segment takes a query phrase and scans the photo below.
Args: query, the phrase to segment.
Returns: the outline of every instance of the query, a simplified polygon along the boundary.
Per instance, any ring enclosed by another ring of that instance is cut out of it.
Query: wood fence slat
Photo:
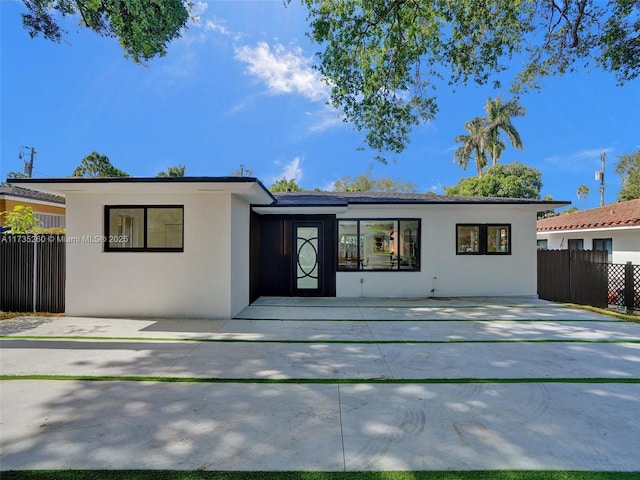
[[[607,251],[577,250],[538,250],[538,294],[540,298],[552,301],[568,302],[605,308],[608,306],[608,286]]]
[[[27,312],[37,311],[57,313],[65,312],[65,239],[64,235],[22,235],[0,234],[0,310],[4,311]],[[34,305],[34,247],[37,243],[36,259],[35,306]]]

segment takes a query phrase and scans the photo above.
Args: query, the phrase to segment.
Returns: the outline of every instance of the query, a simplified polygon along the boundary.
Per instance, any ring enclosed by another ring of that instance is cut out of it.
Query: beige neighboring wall
[[[14,207],[19,205],[27,207],[32,207],[34,212],[37,213],[61,215],[65,216],[66,210],[64,204],[59,204],[40,202],[33,200],[23,199],[16,197],[5,197],[4,195],[0,195],[0,212],[9,212],[13,211]],[[5,226],[5,215],[0,215],[0,226]]]

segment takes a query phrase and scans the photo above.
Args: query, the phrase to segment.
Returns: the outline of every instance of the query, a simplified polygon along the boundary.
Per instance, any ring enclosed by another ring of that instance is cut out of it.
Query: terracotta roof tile
[[[553,217],[541,219],[537,221],[537,232],[564,230],[572,230],[594,228],[608,228],[617,227],[636,226],[640,227],[640,199],[634,199],[629,201],[611,204],[599,208],[576,212],[568,214],[563,214]]]

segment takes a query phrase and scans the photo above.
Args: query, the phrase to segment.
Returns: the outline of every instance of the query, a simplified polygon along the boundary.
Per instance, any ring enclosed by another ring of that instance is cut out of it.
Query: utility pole
[[[24,162],[24,172],[28,178],[32,178],[33,168],[35,156],[36,152],[34,147],[21,146],[23,148],[30,149],[30,160]],[[21,151],[18,156],[20,160],[25,155]]]
[[[605,173],[605,162],[606,152],[602,152],[600,159],[601,159],[601,170],[595,172],[595,177],[596,181],[600,180],[600,192],[601,198],[600,205],[601,207],[605,205],[605,179],[604,181]]]

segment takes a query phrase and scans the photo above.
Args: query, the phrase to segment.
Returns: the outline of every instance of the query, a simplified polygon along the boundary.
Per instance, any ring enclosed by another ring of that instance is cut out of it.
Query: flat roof
[[[81,177],[30,179],[11,179],[10,183],[24,185],[45,192],[60,195],[70,192],[119,192],[125,190],[114,186],[123,187],[133,184],[154,186],[159,185],[174,186],[167,190],[171,193],[180,193],[188,191],[227,191],[244,195],[253,205],[274,208],[316,207],[321,208],[331,208],[346,207],[350,205],[410,205],[433,204],[496,205],[538,206],[541,211],[569,205],[569,201],[496,197],[477,197],[449,196],[432,193],[343,192],[306,191],[298,192],[285,192],[271,193],[258,178],[251,177],[223,176],[217,177]],[[225,188],[218,188],[214,185],[223,185]]]
[[[149,193],[157,187],[163,186],[163,192],[170,193],[207,192],[231,192],[242,196],[251,203],[269,204],[275,202],[275,198],[259,179],[251,177],[222,176],[224,177],[78,177],[27,179],[10,179],[10,183],[27,186],[40,191],[60,195],[64,195],[68,193],[125,193],[130,191],[130,185],[137,185],[137,193]]]
[[[488,205],[492,204],[507,205],[540,205],[545,210],[567,205],[572,202],[551,200],[510,198],[500,197],[479,197],[449,196],[432,193],[398,193],[376,192],[326,192],[314,191],[292,192],[272,193],[277,202],[270,207],[284,207],[301,206],[305,207],[344,206],[359,204],[363,205],[370,204],[392,204],[397,205],[408,204],[469,204]]]

